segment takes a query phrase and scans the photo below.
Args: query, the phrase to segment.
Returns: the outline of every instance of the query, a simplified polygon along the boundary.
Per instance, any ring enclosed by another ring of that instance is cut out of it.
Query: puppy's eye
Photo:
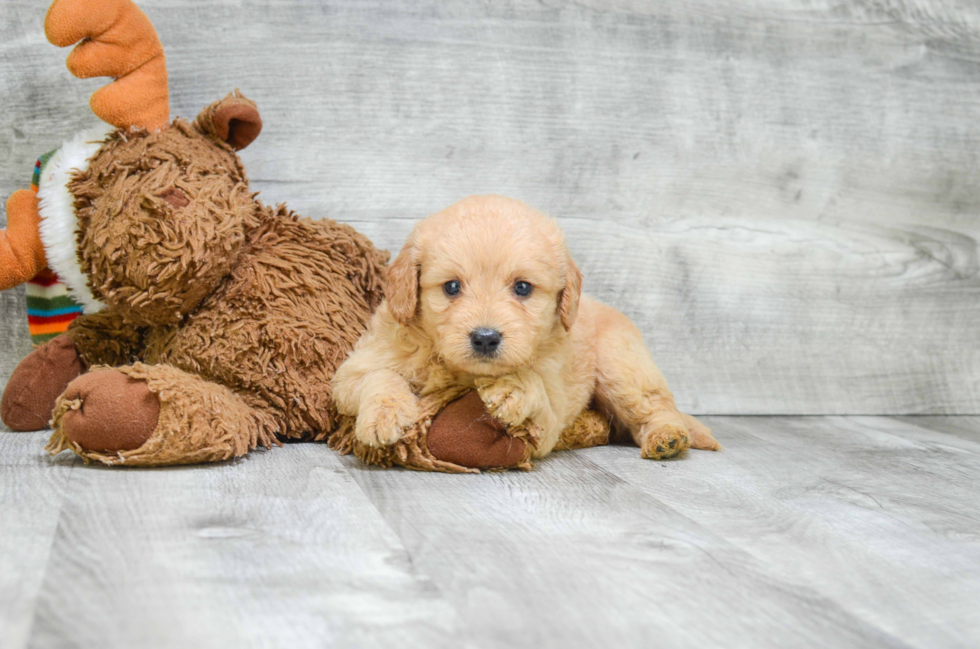
[[[459,294],[461,290],[461,283],[457,280],[452,280],[445,283],[443,287],[445,294],[451,297]]]
[[[531,294],[533,288],[531,284],[525,281],[517,281],[514,285],[513,290],[516,295],[520,297],[526,297]]]

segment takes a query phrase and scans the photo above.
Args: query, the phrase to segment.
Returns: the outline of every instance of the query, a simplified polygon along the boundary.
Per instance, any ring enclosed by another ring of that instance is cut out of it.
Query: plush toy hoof
[[[83,375],[71,382],[66,389],[63,397],[69,408],[64,414],[61,424],[64,435],[68,440],[89,451],[114,452],[138,449],[150,437],[157,425],[160,413],[160,401],[143,380],[133,379],[118,370],[108,369],[94,371]]]
[[[527,447],[525,441],[507,435],[505,426],[490,415],[476,391],[472,391],[450,403],[433,419],[427,435],[428,450],[435,458],[465,467],[483,469],[516,467],[526,459]]]
[[[16,367],[7,384],[0,402],[0,419],[11,429],[17,431],[34,431],[48,428],[57,398],[65,389],[67,385],[81,373],[82,365],[71,339],[64,334],[49,341],[32,352]]]

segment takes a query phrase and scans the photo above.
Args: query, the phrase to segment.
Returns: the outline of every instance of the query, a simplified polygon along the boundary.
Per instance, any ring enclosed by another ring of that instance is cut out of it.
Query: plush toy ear
[[[237,90],[221,100],[212,104],[203,110],[195,121],[195,127],[205,134],[225,142],[237,150],[242,150],[258,137],[262,128],[262,121],[255,103],[242,95]]]
[[[565,285],[559,294],[558,303],[559,315],[563,326],[566,331],[570,330],[576,319],[582,288],[582,275],[566,247],[565,252],[566,261],[565,266]]]
[[[406,325],[413,319],[418,305],[420,270],[419,247],[417,241],[417,235],[413,232],[398,256],[388,269],[386,277],[385,295],[389,309],[395,319],[401,324]]]

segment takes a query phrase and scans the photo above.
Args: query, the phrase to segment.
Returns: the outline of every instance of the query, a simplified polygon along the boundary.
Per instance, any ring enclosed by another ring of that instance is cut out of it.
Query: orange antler
[[[19,285],[31,279],[46,266],[46,259],[39,233],[38,199],[32,190],[18,190],[11,195],[6,204],[7,218],[7,230],[0,230],[0,290],[5,290]]]
[[[149,19],[131,0],[53,0],[45,19],[45,33],[51,43],[64,48],[81,41],[69,55],[67,65],[73,75],[80,78],[111,76],[116,80],[92,94],[90,104],[93,112],[104,121],[121,128],[136,126],[152,130],[161,129],[169,123],[169,100],[165,59],[161,43]]]

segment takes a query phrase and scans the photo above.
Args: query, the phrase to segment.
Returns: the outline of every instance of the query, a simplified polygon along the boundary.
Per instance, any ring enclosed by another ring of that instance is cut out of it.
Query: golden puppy
[[[581,294],[582,278],[566,247],[562,233],[554,221],[518,201],[499,196],[472,196],[418,223],[388,272],[386,295],[363,337],[334,377],[334,400],[341,413],[356,416],[355,436],[366,445],[392,445],[418,417],[418,397],[453,384],[475,387],[491,414],[511,427],[533,422],[541,431],[534,457],[543,457],[555,447],[561,433],[591,403],[612,418],[615,429],[628,431],[647,459],[671,457],[690,447],[715,450],[719,447],[708,428],[677,410],[667,385],[645,346],[639,331],[626,316]]]

